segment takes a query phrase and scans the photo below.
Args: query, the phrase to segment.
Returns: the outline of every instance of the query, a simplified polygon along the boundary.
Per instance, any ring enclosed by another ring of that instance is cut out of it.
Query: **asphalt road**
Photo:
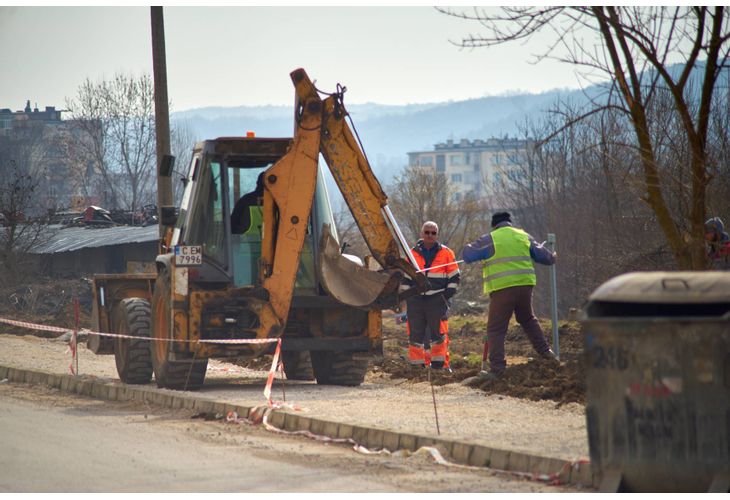
[[[4,451],[0,455],[0,492],[393,492],[567,492],[575,489],[551,486],[486,469],[476,471],[449,468],[435,464],[426,456],[397,457],[358,454],[347,445],[319,443],[305,438],[273,434],[259,427],[194,418],[191,412],[147,407],[140,403],[115,403],[68,395],[55,390],[0,382],[0,442]]]

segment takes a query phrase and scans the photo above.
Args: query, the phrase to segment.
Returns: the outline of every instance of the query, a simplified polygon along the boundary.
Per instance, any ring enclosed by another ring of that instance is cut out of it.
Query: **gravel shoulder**
[[[531,401],[495,394],[489,394],[457,384],[434,385],[441,436],[481,444],[492,447],[569,460],[588,456],[588,449],[584,407],[575,403],[559,405],[552,401]],[[298,405],[301,412],[310,416],[354,424],[371,425],[392,430],[430,435],[437,435],[432,392],[429,382],[392,378],[378,372],[370,372],[361,387],[320,386],[314,383],[286,381],[283,387],[287,403]],[[67,344],[57,339],[0,334],[0,365],[68,374],[71,357]],[[197,394],[202,397],[245,405],[265,404],[263,392],[266,373],[211,359],[205,385]],[[113,381],[118,380],[113,356],[96,356],[79,344],[79,371],[81,375]],[[272,397],[280,402],[283,398],[282,382],[276,381]]]

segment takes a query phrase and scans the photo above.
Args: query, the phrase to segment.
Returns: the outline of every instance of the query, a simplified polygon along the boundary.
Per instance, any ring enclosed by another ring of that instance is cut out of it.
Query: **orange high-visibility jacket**
[[[420,269],[435,267],[435,269],[425,272],[430,289],[421,295],[429,296],[441,293],[446,293],[447,298],[451,297],[457,290],[460,280],[460,271],[458,266],[455,262],[455,255],[452,250],[438,242],[436,242],[438,249],[432,261],[428,263],[421,252],[423,252],[422,241],[420,241],[410,250]],[[413,286],[413,282],[410,278],[406,277],[400,288],[401,292],[407,290]]]

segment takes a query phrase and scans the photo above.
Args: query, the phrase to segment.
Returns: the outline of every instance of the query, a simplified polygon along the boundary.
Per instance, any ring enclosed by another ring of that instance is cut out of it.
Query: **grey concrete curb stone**
[[[570,463],[565,460],[494,448],[478,444],[429,436],[398,432],[387,429],[342,423],[295,414],[280,410],[275,410],[270,413],[268,420],[274,426],[289,431],[304,430],[333,438],[350,439],[369,448],[385,448],[391,451],[402,449],[414,451],[423,446],[433,446],[439,449],[446,459],[454,463],[541,475],[557,474],[561,482],[592,488],[595,480],[590,463]],[[112,382],[91,377],[55,374],[0,365],[0,380],[38,385],[45,385],[63,391],[101,399],[117,401],[137,400],[173,409],[188,409],[204,413],[226,414],[233,410],[240,417],[249,418],[254,407],[244,406],[229,402],[206,400],[190,395],[148,386],[123,385],[118,381]]]

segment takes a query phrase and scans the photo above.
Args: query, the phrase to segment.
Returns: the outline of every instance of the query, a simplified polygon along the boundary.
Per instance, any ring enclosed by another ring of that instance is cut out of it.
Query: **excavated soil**
[[[475,386],[488,394],[498,394],[536,401],[553,401],[560,405],[573,402],[585,404],[585,371],[582,355],[583,349],[581,328],[578,322],[563,322],[559,323],[560,354],[561,362],[559,366],[537,357],[521,327],[513,322],[509,327],[505,346],[508,366],[502,379]],[[450,337],[451,372],[411,368],[407,362],[407,338],[405,324],[397,324],[394,314],[385,312],[383,324],[383,356],[376,356],[370,363],[371,375],[394,380],[406,379],[415,383],[427,381],[430,375],[435,385],[457,383],[475,375],[480,371],[487,317],[483,314],[455,316],[449,319]],[[91,286],[87,279],[63,280],[50,280],[39,283],[0,290],[0,316],[8,318],[71,328],[75,325],[74,298],[79,300],[79,327],[91,328]],[[270,356],[252,360],[241,360],[235,364],[253,369],[267,370],[271,362]],[[3,332],[28,336],[30,330],[3,324]],[[549,321],[540,322],[552,346],[551,326]],[[33,331],[35,336],[56,337],[57,333]]]
[[[559,322],[559,346],[561,362],[558,366],[537,356],[521,327],[512,320],[506,337],[505,348],[508,365],[503,378],[474,386],[489,394],[498,394],[536,401],[545,400],[555,401],[560,405],[573,402],[585,404],[585,369],[582,356],[583,348],[581,328],[578,322]],[[396,323],[394,318],[384,318],[384,354],[382,358],[377,358],[371,366],[371,370],[380,370],[393,378],[404,378],[419,381],[427,381],[430,374],[435,385],[443,385],[462,381],[479,373],[481,366],[486,326],[485,316],[453,316],[449,321],[449,348],[452,372],[434,370],[429,374],[427,369],[410,367],[406,362],[407,344],[405,325]],[[541,320],[541,324],[552,347],[551,322]]]

